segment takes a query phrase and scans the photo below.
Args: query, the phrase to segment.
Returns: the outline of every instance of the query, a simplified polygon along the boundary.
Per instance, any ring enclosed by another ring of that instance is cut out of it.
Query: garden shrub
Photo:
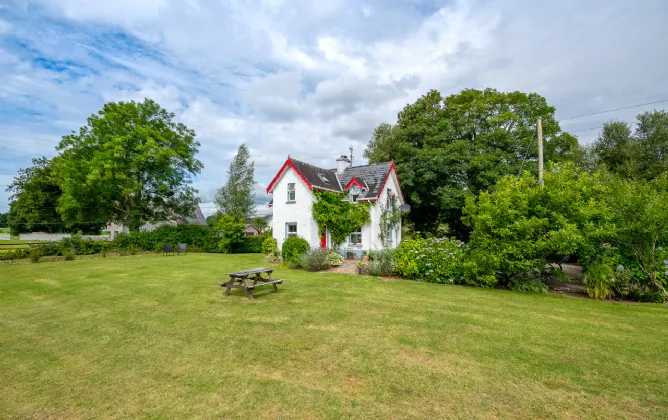
[[[244,237],[237,243],[233,244],[229,251],[231,253],[262,253],[263,244],[265,239],[263,236],[254,236],[252,237]]]
[[[17,249],[12,251],[6,252],[0,252],[0,261],[11,260],[24,259],[29,257],[29,249],[25,248],[26,249]]]
[[[329,262],[328,261],[329,251],[325,249],[313,249],[307,251],[301,255],[300,260],[301,265],[305,270],[314,272],[319,271],[326,270],[330,268]]]
[[[344,258],[338,252],[334,251],[329,251],[327,255],[327,261],[329,265],[334,267],[341,266],[344,262]]]
[[[603,300],[613,296],[614,277],[615,271],[609,260],[603,260],[590,265],[585,273],[584,280],[585,289],[590,297]]]
[[[379,251],[375,251],[371,253],[372,260],[369,264],[369,274],[376,276],[390,276],[395,274],[395,268],[394,255],[395,253],[393,249],[386,249]]]
[[[147,251],[152,251],[161,250],[163,244],[167,244],[176,245],[180,243],[184,243],[188,245],[188,250],[198,250],[204,252],[219,252],[218,247],[219,237],[217,233],[207,226],[196,225],[192,224],[183,224],[176,226],[162,226],[152,231],[124,233],[117,234],[112,242],[111,246],[120,251],[127,251],[132,246]]]
[[[277,243],[276,239],[271,236],[268,236],[263,240],[262,245],[262,252],[266,255],[276,255],[278,251]]]
[[[283,261],[287,264],[299,265],[301,255],[308,251],[310,247],[309,243],[303,238],[296,236],[289,236],[283,243],[281,253]]]
[[[468,196],[462,221],[473,228],[469,244],[472,251],[465,265],[466,283],[493,286],[498,281],[505,286],[515,279],[525,278],[530,273],[544,270],[549,263],[561,263],[565,257],[572,255],[592,255],[600,245],[614,237],[613,212],[604,200],[609,188],[601,180],[602,176],[588,174],[577,169],[572,164],[548,165],[544,178],[544,186],[539,185],[534,176],[528,173],[519,178],[508,176],[500,180],[492,191],[482,192],[478,197]]]
[[[398,248],[394,251],[394,261],[397,273],[410,278],[421,279],[428,282],[457,284],[463,282],[463,265],[466,253],[466,247],[463,242],[449,238],[433,238],[429,239],[415,238],[402,241]]]
[[[509,284],[509,289],[513,290],[525,292],[529,292],[548,293],[548,287],[541,281],[537,279],[512,279]]]
[[[43,255],[43,247],[44,246],[40,245],[39,246],[35,246],[30,248],[28,254],[30,259],[32,263],[38,263]]]

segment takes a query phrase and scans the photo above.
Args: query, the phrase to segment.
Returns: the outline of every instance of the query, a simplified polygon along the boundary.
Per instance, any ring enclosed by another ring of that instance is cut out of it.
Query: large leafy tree
[[[229,215],[239,220],[245,221],[248,218],[254,215],[256,206],[254,189],[256,184],[254,177],[254,162],[250,160],[250,153],[246,144],[240,144],[238,151],[231,163],[227,172],[227,180],[217,193],[215,201],[220,213],[225,215]]]
[[[200,144],[195,139],[195,132],[181,123],[174,122],[174,114],[168,112],[153,100],[146,99],[142,102],[129,102],[106,103],[99,112],[90,116],[86,125],[79,130],[63,137],[57,149],[61,152],[57,166],[62,182],[63,193],[59,200],[59,212],[68,225],[84,220],[111,220],[128,226],[131,231],[137,231],[142,224],[163,221],[175,216],[190,216],[199,200],[196,195],[197,191],[191,187],[193,176],[200,172],[203,166],[196,156]]]
[[[105,225],[105,221],[100,219],[82,220],[78,223],[66,227],[57,209],[59,200],[62,194],[61,183],[57,175],[55,167],[58,158],[50,159],[43,157],[32,160],[33,166],[21,169],[7,189],[12,193],[9,213],[7,222],[14,233],[37,231],[48,232],[62,232],[68,230],[74,231],[81,230],[85,232],[97,232]]]
[[[611,121],[604,124],[603,129],[593,146],[593,150],[598,163],[603,165],[613,172],[626,178],[651,180],[656,178],[668,170],[668,112],[656,110],[637,115],[637,129],[633,132],[630,125],[622,121]]]
[[[442,223],[447,223],[451,231],[464,238],[469,230],[460,221],[466,196],[488,189],[506,174],[518,175],[524,171],[535,172],[537,167],[536,124],[538,118],[542,118],[546,160],[560,161],[577,160],[581,153],[576,138],[562,131],[554,117],[555,109],[539,94],[518,92],[502,93],[493,89],[479,90],[469,89],[445,98],[434,89],[402,110],[395,125],[381,124],[375,131],[364,153],[371,163],[390,160],[395,161],[405,195],[412,208],[408,216],[418,231],[433,231]]]

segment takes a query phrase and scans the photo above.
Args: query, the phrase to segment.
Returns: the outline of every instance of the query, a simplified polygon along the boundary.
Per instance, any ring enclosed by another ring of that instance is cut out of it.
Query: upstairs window
[[[392,190],[388,188],[387,191],[387,198],[386,203],[387,209],[392,209],[394,204],[394,199],[392,195]]]
[[[295,187],[295,183],[288,183],[287,201],[290,202],[295,202],[296,200]]]
[[[357,202],[357,200],[361,192],[359,187],[357,185],[353,185],[350,189],[350,194],[352,203],[353,202]]]

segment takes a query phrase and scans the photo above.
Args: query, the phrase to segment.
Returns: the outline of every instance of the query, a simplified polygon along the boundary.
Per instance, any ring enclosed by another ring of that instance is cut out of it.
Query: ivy
[[[386,207],[381,205],[381,215],[379,225],[380,231],[379,238],[384,247],[386,247],[387,235],[390,229],[396,229],[399,225],[401,221],[401,213],[396,203],[393,200],[393,205],[390,207]]]
[[[313,190],[318,200],[313,205],[313,218],[318,223],[320,235],[324,234],[325,228],[330,232],[332,243],[337,244],[343,243],[350,234],[356,231],[362,226],[370,222],[369,203],[363,202],[353,203],[349,201],[343,201],[347,193],[336,193],[318,190]]]

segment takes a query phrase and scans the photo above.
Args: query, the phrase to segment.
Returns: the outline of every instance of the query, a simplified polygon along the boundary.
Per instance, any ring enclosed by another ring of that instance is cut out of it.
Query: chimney
[[[348,158],[347,156],[343,155],[337,159],[337,173],[342,173],[346,170],[344,169],[351,167],[351,162]]]

